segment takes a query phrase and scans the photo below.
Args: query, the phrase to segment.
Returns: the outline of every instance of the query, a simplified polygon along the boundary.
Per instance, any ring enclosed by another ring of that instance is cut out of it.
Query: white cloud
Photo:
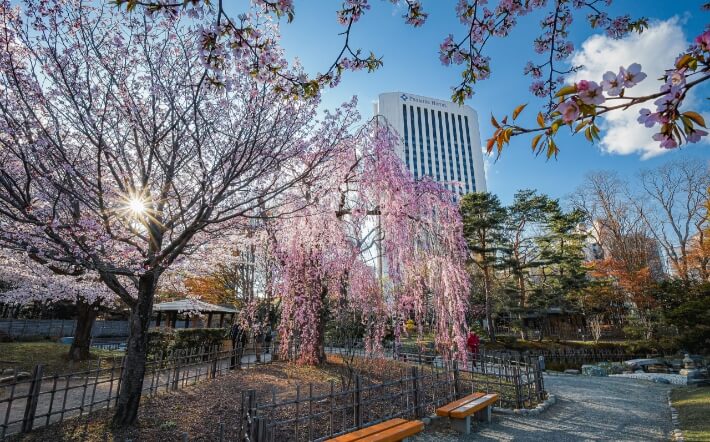
[[[632,34],[620,40],[615,40],[603,35],[595,35],[587,39],[573,56],[572,64],[585,66],[573,76],[574,81],[585,79],[600,82],[603,74],[608,70],[617,72],[620,66],[627,66],[634,62],[641,64],[643,70],[648,76],[644,81],[627,91],[627,95],[638,96],[650,94],[658,91],[661,84],[658,80],[667,68],[672,67],[675,59],[688,46],[679,18],[675,17],[665,21],[654,22],[641,34]],[[640,154],[644,159],[661,154],[667,151],[651,138],[658,128],[647,128],[637,122],[638,110],[643,107],[654,109],[653,102],[635,106],[625,111],[611,112],[605,116],[601,146],[603,150],[609,153],[626,155],[636,153]]]

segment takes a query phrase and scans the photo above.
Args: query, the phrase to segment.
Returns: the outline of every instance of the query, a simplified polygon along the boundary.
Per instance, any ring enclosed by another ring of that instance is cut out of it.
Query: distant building
[[[460,194],[486,191],[486,184],[477,114],[471,107],[450,102],[401,92],[381,93],[376,108],[376,113],[385,117],[401,136],[396,152],[417,180],[426,175],[438,182],[443,183],[447,188]]]

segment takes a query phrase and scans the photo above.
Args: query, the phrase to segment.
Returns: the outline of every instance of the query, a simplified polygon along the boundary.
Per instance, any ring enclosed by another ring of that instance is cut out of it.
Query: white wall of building
[[[426,174],[433,179],[462,194],[473,192],[486,192],[486,183],[477,114],[470,106],[461,106],[452,102],[402,92],[380,93],[376,111],[386,118],[401,136],[396,152],[417,179]]]

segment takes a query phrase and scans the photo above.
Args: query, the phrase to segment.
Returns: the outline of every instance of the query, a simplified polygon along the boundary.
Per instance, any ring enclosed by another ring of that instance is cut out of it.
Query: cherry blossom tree
[[[218,84],[209,73],[219,54],[211,50],[209,67],[200,62],[204,46],[193,20],[184,20],[182,15],[149,17],[126,14],[103,2],[50,2],[29,0],[19,7],[6,0],[0,3],[0,240],[0,248],[30,255],[59,266],[80,268],[100,279],[130,310],[130,333],[114,423],[123,426],[136,420],[145,369],[147,334],[155,292],[164,272],[189,253],[258,217],[263,207],[300,209],[290,201],[290,190],[317,172],[332,156],[356,115],[350,106],[319,119],[315,111],[319,100],[285,100],[273,86],[243,73],[244,62],[236,57],[223,58]]]
[[[88,359],[90,355],[91,332],[99,307],[110,304],[115,300],[115,293],[102,283],[98,274],[81,267],[40,259],[36,256],[11,250],[0,250],[0,279],[9,286],[2,294],[2,302],[6,304],[17,304],[21,305],[37,302],[48,303],[62,301],[70,301],[77,305],[77,322],[74,333],[74,337],[68,353],[69,359],[75,361]]]
[[[386,327],[392,324],[398,339],[408,320],[415,319],[420,334],[426,321],[435,327],[435,341],[442,353],[453,357],[462,356],[465,342],[467,303],[469,283],[465,268],[466,255],[459,212],[452,193],[433,181],[416,181],[395,153],[396,135],[383,119],[375,119],[350,136],[343,138],[331,161],[293,189],[291,203],[276,207],[264,207],[257,222],[251,224],[249,230],[224,242],[210,242],[170,270],[176,283],[171,289],[188,293],[194,280],[214,275],[215,261],[226,267],[241,263],[242,249],[259,250],[253,261],[258,264],[260,296],[252,296],[240,313],[239,320],[244,329],[259,330],[258,303],[259,299],[277,299],[280,306],[280,349],[284,358],[305,364],[319,364],[325,360],[325,327],[328,319],[341,323],[357,318],[365,331],[365,350],[375,353],[381,350]]]
[[[537,58],[527,62],[521,71],[531,77],[530,94],[545,101],[537,117],[538,127],[528,128],[515,122],[525,105],[518,106],[512,113],[512,118],[491,119],[496,130],[486,146],[490,154],[496,146],[498,155],[514,136],[533,133],[532,146],[535,153],[545,152],[548,158],[560,152],[554,137],[560,129],[568,125],[574,135],[582,131],[590,142],[599,139],[600,121],[605,113],[629,111],[630,106],[654,101],[655,110],[642,109],[638,122],[649,127],[660,126],[654,138],[662,148],[675,148],[684,142],[695,143],[707,134],[702,116],[693,110],[681,110],[688,90],[708,80],[710,76],[708,53],[710,46],[710,29],[703,32],[685,52],[679,55],[674,66],[669,66],[658,93],[642,96],[627,96],[624,92],[647,76],[633,59],[617,72],[607,72],[602,79],[589,79],[563,87],[567,77],[582,68],[568,63],[575,46],[569,36],[575,20],[582,16],[592,29],[602,31],[611,38],[619,39],[631,32],[641,32],[649,26],[646,18],[633,19],[630,14],[613,17],[606,11],[614,0],[457,0],[454,11],[464,31],[451,33],[440,43],[439,58],[443,65],[461,67],[461,82],[452,87],[452,99],[461,104],[473,95],[475,86],[492,75],[489,42],[499,38],[508,38],[519,23],[533,13],[542,13],[541,33],[532,40],[532,48]],[[211,67],[212,80],[219,83],[222,59],[232,53],[246,62],[244,69],[272,83],[289,96],[314,96],[321,88],[338,86],[344,71],[376,70],[383,65],[382,57],[353,46],[351,36],[360,20],[372,7],[370,0],[346,0],[336,12],[337,21],[343,26],[342,46],[324,72],[309,76],[301,72],[294,76],[284,69],[288,64],[277,40],[270,38],[270,31],[282,18],[291,23],[296,17],[296,2],[292,0],[253,0],[251,8],[235,16],[226,10],[226,2],[201,0],[182,2],[139,0],[117,0],[117,4],[129,11],[141,9],[149,15],[161,14],[172,16],[184,9],[208,21],[201,29],[203,46],[202,61]],[[403,19],[413,27],[423,26],[429,16],[421,0],[389,0],[392,4],[404,7]],[[705,2],[701,9],[710,10],[710,3]]]
[[[279,265],[276,274],[276,289],[281,295],[281,322],[279,330],[283,356],[309,364],[317,364],[324,359],[324,330],[328,314],[340,321],[353,312],[362,320],[365,331],[365,348],[372,353],[380,350],[386,325],[391,321],[398,339],[407,319],[414,318],[421,332],[425,318],[434,317],[436,345],[448,356],[462,356],[465,351],[465,323],[469,286],[465,266],[465,247],[460,216],[452,194],[440,185],[428,180],[416,181],[395,154],[396,134],[382,121],[376,119],[347,141],[348,148],[340,150],[325,181],[302,181],[302,194],[309,208],[292,219],[281,219],[271,230]]]

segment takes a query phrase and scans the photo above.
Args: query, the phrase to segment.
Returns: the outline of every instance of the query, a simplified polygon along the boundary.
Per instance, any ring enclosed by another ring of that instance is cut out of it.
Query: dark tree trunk
[[[78,299],[77,306],[78,313],[77,318],[77,322],[74,334],[74,338],[71,345],[68,356],[69,360],[74,361],[79,361],[88,359],[90,355],[91,333],[97,315],[98,303],[89,304],[83,299]]]
[[[492,343],[496,341],[495,327],[493,319],[492,310],[492,287],[491,289],[492,282],[490,277],[488,265],[484,269],[484,283],[485,301],[486,317],[488,328],[489,338]]]
[[[132,307],[129,322],[129,333],[118,401],[112,422],[114,426],[121,427],[131,425],[136,422],[145,373],[148,342],[148,330],[150,323],[157,276],[151,273],[140,277],[137,303]]]
[[[320,320],[317,329],[317,345],[316,364],[321,365],[326,362],[325,341],[325,334],[326,324],[328,317],[326,302],[328,291],[327,287],[323,286],[321,292],[321,311],[319,316]]]

